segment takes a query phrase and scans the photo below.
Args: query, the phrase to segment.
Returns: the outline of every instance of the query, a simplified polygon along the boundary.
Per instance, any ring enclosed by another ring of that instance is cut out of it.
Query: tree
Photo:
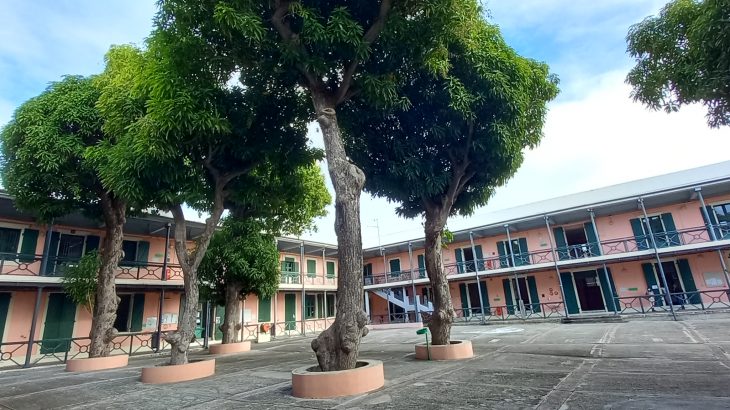
[[[364,103],[353,99],[343,110],[343,123],[353,161],[363,169],[367,178],[365,189],[373,195],[387,198],[399,204],[396,212],[405,217],[425,216],[425,265],[434,294],[434,311],[430,325],[433,344],[441,345],[450,343],[450,331],[454,315],[447,277],[443,269],[441,250],[448,217],[455,214],[468,215],[476,208],[487,203],[495,188],[505,183],[523,162],[523,149],[535,146],[541,138],[547,103],[557,95],[557,79],[549,74],[547,65],[518,56],[503,40],[498,28],[477,17],[462,21],[460,34],[450,37],[442,53],[433,54],[411,49],[416,55],[406,59],[416,62],[396,72],[403,84],[402,94],[413,104],[409,109],[372,110]]]
[[[23,210],[35,212],[43,222],[80,210],[93,217],[101,217],[104,223],[105,233],[100,254],[100,267],[96,279],[89,352],[90,357],[106,356],[110,353],[111,343],[117,333],[114,327],[118,302],[115,287],[115,268],[121,258],[123,229],[130,200],[101,182],[100,165],[108,160],[109,148],[115,145],[117,139],[103,130],[103,120],[96,107],[100,94],[95,78],[69,76],[58,82],[52,83],[45,92],[20,106],[11,121],[2,131],[3,179],[5,186],[14,196],[16,205]],[[145,197],[140,195],[138,203],[143,203]]]
[[[173,214],[175,250],[183,273],[184,295],[177,331],[164,335],[171,347],[171,365],[186,363],[189,344],[194,337],[199,295],[198,270],[237,181],[264,165],[292,170],[315,161],[316,153],[306,147],[306,116],[301,113],[301,93],[294,89],[282,89],[264,77],[251,72],[243,87],[232,87],[227,84],[237,68],[215,59],[206,43],[189,36],[171,36],[161,28],[153,32],[145,52],[129,46],[115,47],[109,53],[106,74],[112,79],[103,90],[99,105],[107,128],[120,136],[108,167],[102,171],[103,181],[133,199],[154,191],[154,206]],[[203,231],[195,240],[194,248],[189,248],[183,203],[208,214]]]
[[[231,214],[225,221],[222,229],[214,234],[210,247],[200,267],[200,279],[213,300],[225,305],[225,315],[223,327],[223,343],[237,343],[240,327],[240,299],[251,293],[263,298],[273,295],[278,288],[280,272],[278,251],[275,244],[275,236],[286,234],[300,235],[303,231],[314,228],[313,222],[315,218],[326,215],[325,208],[332,200],[324,182],[324,178],[316,164],[299,168],[291,172],[281,167],[265,166],[238,180],[229,198]]]
[[[726,0],[674,0],[667,4],[657,16],[651,16],[630,28],[627,38],[629,54],[636,59],[636,66],[628,73],[627,82],[633,87],[632,98],[655,110],[662,109],[671,113],[688,104],[701,103],[707,108],[707,123],[712,127],[730,126],[730,40],[730,3]]]
[[[333,325],[311,343],[322,371],[353,369],[356,365],[360,340],[367,332],[367,317],[362,308],[362,248],[359,199],[365,180],[363,172],[350,161],[342,138],[336,110],[354,96],[359,95],[378,107],[402,103],[391,74],[372,65],[370,70],[362,69],[365,62],[385,62],[391,59],[391,50],[412,46],[427,50],[436,48],[443,34],[461,14],[475,11],[472,0],[379,1],[375,2],[349,0],[331,1],[298,1],[280,0],[270,1],[168,0],[162,2],[158,26],[170,34],[207,43],[214,51],[217,60],[240,68],[244,79],[252,71],[259,72],[264,68],[289,82],[288,87],[306,90],[312,102],[313,113],[322,131],[329,172],[335,191],[335,217],[340,272],[338,282],[337,315]]]

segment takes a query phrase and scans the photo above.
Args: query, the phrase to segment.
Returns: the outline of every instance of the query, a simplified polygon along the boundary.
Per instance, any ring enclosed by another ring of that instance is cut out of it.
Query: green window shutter
[[[482,305],[484,308],[485,312],[484,313],[488,315],[490,311],[490,307],[488,293],[486,281],[481,281],[480,280],[479,285],[481,289]]]
[[[84,252],[85,254],[99,249],[100,241],[100,237],[95,235],[88,235],[85,239],[85,250]]]
[[[316,298],[317,302],[317,318],[324,318],[324,295],[322,294],[318,294]]]
[[[316,261],[314,260],[307,260],[307,273],[309,277],[315,277],[316,275]]]
[[[562,285],[564,296],[564,300],[569,314],[579,314],[579,309],[576,294],[572,279],[572,274],[568,272],[560,272],[560,278]]]
[[[46,317],[44,325],[43,338],[41,342],[41,354],[59,353],[69,351],[71,345],[70,338],[72,337],[77,307],[75,303],[62,293],[51,293],[48,299],[48,303],[46,311]]]
[[[7,319],[11,297],[11,292],[4,292],[0,294],[0,343],[3,342],[3,335]]]
[[[139,264],[143,265],[147,265],[149,262],[149,257],[150,243],[147,241],[139,241],[137,248],[137,256],[136,260]]]
[[[0,252],[4,254],[11,254],[9,255],[5,255],[4,259],[15,259],[18,249],[18,245],[20,240],[21,232],[19,229],[4,228],[0,228]]]
[[[685,292],[696,292],[697,288],[693,276],[689,263],[687,259],[678,259],[677,263],[684,287]],[[700,294],[695,293],[688,296],[688,302],[692,304],[696,304],[700,303]]]
[[[644,233],[643,225],[639,218],[635,218],[630,220],[630,222],[637,246],[637,250],[644,250],[649,249],[650,245],[648,237]]]
[[[515,306],[513,303],[510,280],[508,279],[503,279],[503,286],[505,297],[505,303],[507,310],[508,314],[515,314]]]
[[[271,297],[259,297],[258,304],[258,323],[264,323],[271,321]]]
[[[716,216],[712,207],[707,205],[704,210],[700,206],[700,214],[701,214],[706,227],[708,231],[708,239],[712,241],[712,236],[710,233],[711,230],[714,230],[715,238],[720,239],[721,235],[716,228],[718,223]],[[709,216],[710,220],[709,222],[707,218]]]
[[[570,259],[570,254],[568,249],[563,227],[553,227],[553,232],[555,240],[555,244],[559,260]]]
[[[400,260],[398,259],[393,259],[389,260],[389,265],[391,276],[398,276],[400,273],[401,268],[400,265]]]
[[[661,235],[664,246],[677,246],[681,245],[680,240],[679,233],[678,233],[671,213],[666,213],[659,215],[662,221],[665,229],[666,235]]]
[[[460,282],[459,286],[461,302],[461,304],[463,311],[462,310],[464,318],[465,317],[470,316],[469,306],[467,292],[466,284]]]
[[[138,332],[142,330],[143,319],[144,313],[145,297],[145,293],[137,293],[133,295],[133,301],[131,321],[131,326],[130,330],[133,332]]]
[[[497,244],[497,248],[500,261],[500,268],[503,268],[511,266],[509,258],[507,255],[506,246],[506,242],[502,241],[498,241]]]
[[[331,261],[327,261],[326,264],[327,277],[330,278],[334,278],[336,274],[335,271],[335,262]],[[372,270],[372,266],[371,264],[371,268]]]
[[[590,252],[590,256],[597,256],[601,255],[600,245],[597,237],[595,228],[592,222],[584,222],[584,228]]]
[[[536,284],[536,280],[534,276],[529,276],[525,279],[527,280],[528,288],[530,296],[532,311],[535,312],[540,312],[541,308],[539,295]]]
[[[315,318],[316,314],[316,308],[315,310],[316,300],[316,296],[314,295],[308,294],[306,295],[305,296],[305,319],[310,319]]]
[[[457,273],[464,273],[465,271],[464,267],[462,250],[459,248],[454,249],[455,254],[455,258],[457,266]]]
[[[35,257],[39,232],[38,230],[30,229],[24,229],[22,237],[21,252],[19,259],[22,262],[29,263],[34,261]]]
[[[654,294],[655,304],[657,306],[663,306],[663,301],[661,297],[657,296],[660,292],[654,269],[654,265],[650,263],[645,263],[640,266],[642,266],[642,270],[644,274],[646,283],[648,288],[650,292]],[[652,288],[657,285],[656,289]]]
[[[607,311],[615,311],[620,306],[616,289],[610,270],[610,269],[605,270],[602,268],[597,269],[597,273],[606,305]],[[608,277],[608,283],[606,278]],[[610,290],[609,287],[609,282],[610,284]],[[613,293],[610,291],[613,290]]]
[[[421,254],[417,256],[419,272],[419,277],[421,278],[425,278],[426,276],[425,259],[425,255]]]
[[[485,270],[485,266],[483,253],[482,246],[480,245],[476,245],[475,248],[476,259],[475,263],[478,271],[483,271]]]
[[[58,247],[60,239],[60,233],[52,230],[51,234],[49,248],[49,252],[47,256],[48,261],[45,267],[44,275],[53,275],[56,267],[57,259]]]
[[[529,250],[528,250],[526,238],[519,238],[518,241],[520,249],[520,255],[519,260],[516,261],[517,266],[530,265],[529,254]]]

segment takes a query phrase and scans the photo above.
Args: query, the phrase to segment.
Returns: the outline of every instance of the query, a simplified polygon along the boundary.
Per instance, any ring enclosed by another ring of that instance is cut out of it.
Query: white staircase
[[[415,311],[415,307],[413,303],[408,296],[404,294],[400,297],[396,296],[393,292],[389,292],[382,290],[375,290],[370,292],[392,303],[397,306],[403,308],[407,312],[411,312]],[[424,312],[429,313],[433,312],[433,304],[429,301],[425,305],[421,303],[420,296],[416,294],[416,303],[418,304],[418,308],[419,312]]]

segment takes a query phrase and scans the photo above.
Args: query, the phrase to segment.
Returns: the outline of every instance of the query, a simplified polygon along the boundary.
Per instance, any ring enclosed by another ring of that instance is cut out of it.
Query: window
[[[637,244],[637,250],[644,250],[652,247],[650,231],[654,234],[654,241],[659,248],[680,245],[679,236],[676,231],[676,228],[671,213],[665,213],[660,215],[653,215],[648,217],[648,221],[643,217],[630,220],[632,228]]]
[[[292,283],[294,284],[299,283],[299,268],[298,264],[293,257],[285,257],[281,263],[282,279],[282,283]]]
[[[425,256],[424,254],[418,254],[417,257],[418,266],[419,278],[424,278],[426,277]]]
[[[501,241],[497,242],[497,246],[500,258],[500,266],[502,267],[513,266],[512,262],[513,258],[512,255],[514,255],[514,265],[517,266],[529,265],[529,257],[526,238],[517,238],[511,240],[511,245],[506,241]]]
[[[331,261],[327,261],[326,264],[327,277],[329,278],[333,278],[336,276],[335,267],[335,262]]]
[[[305,310],[305,319],[311,319],[316,317],[316,295],[306,294],[305,297],[305,304],[304,308]]]
[[[15,254],[17,251],[20,238],[20,229],[0,228],[0,253],[10,253]]]
[[[710,206],[710,212],[709,212],[712,224],[715,230],[715,235],[717,239],[726,239],[730,238],[730,203],[722,204]]]
[[[120,264],[131,264],[137,260],[137,241],[132,241],[124,240],[122,244],[122,249],[123,255]]]
[[[315,277],[316,275],[316,260],[311,259],[307,259],[307,273],[308,277]]]
[[[120,299],[117,309],[117,315],[114,326],[119,332],[137,332],[142,330],[142,326],[145,294],[141,293],[136,294],[122,294],[118,295]]]
[[[327,294],[326,297],[326,313],[327,317],[335,317],[336,307],[335,295],[333,294]]]
[[[368,263],[363,265],[363,276],[369,277],[367,276],[372,276],[373,268],[373,267],[372,263]]]

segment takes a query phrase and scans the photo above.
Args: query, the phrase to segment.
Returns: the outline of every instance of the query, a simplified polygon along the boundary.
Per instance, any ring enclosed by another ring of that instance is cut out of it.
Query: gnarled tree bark
[[[337,237],[339,260],[339,270],[337,300],[337,313],[334,323],[310,343],[322,371],[330,371],[352,369],[356,367],[360,341],[369,332],[366,326],[368,318],[362,308],[363,294],[362,271],[362,244],[360,218],[360,197],[365,181],[364,173],[347,158],[334,106],[324,95],[312,91],[312,96],[319,124],[323,134],[328,168],[335,192],[335,230]]]
[[[126,202],[107,192],[100,193],[103,218],[105,225],[105,234],[100,251],[100,268],[97,279],[97,283],[92,315],[92,322],[90,336],[89,357],[104,357],[110,354],[111,344],[117,333],[117,329],[114,328],[119,300],[115,289],[115,270],[122,256],[123,226],[126,220]]]
[[[226,283],[225,296],[225,314],[224,322],[221,328],[223,335],[222,344],[235,343],[240,341],[239,337],[241,328],[241,292],[242,286],[238,283],[234,281],[229,281]]]
[[[427,207],[424,230],[425,238],[425,261],[426,269],[433,292],[434,311],[429,326],[432,337],[432,345],[445,345],[450,343],[450,332],[455,313],[452,303],[448,280],[443,268],[442,253],[442,236],[448,214],[438,207]]]

